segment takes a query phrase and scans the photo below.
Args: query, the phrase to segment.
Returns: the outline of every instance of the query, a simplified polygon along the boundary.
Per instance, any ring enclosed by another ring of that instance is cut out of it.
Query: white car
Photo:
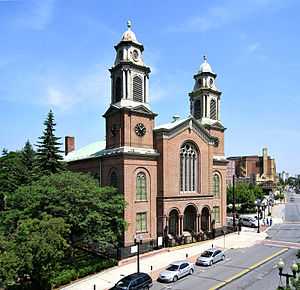
[[[252,217],[241,217],[239,220],[242,226],[253,227],[258,227],[258,220]]]
[[[212,248],[205,251],[197,258],[196,263],[198,265],[210,266],[214,263],[221,261],[225,259],[225,254],[222,250],[214,248]]]
[[[179,261],[171,263],[166,269],[166,270],[160,273],[158,279],[159,281],[168,282],[176,282],[176,281],[184,276],[193,274],[195,268],[194,264],[185,260],[181,261]]]

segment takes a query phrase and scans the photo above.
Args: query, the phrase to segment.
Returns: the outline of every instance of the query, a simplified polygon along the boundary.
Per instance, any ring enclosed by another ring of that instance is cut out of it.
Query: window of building
[[[110,185],[113,187],[118,188],[118,179],[117,175],[115,171],[114,170],[111,174],[110,179]]]
[[[220,223],[220,207],[218,206],[214,206],[213,209],[213,219],[214,219],[216,223]]]
[[[220,197],[220,179],[219,175],[215,173],[213,176],[213,195],[216,197]]]
[[[185,143],[181,148],[180,153],[180,190],[183,191],[195,191],[197,190],[198,170],[198,155],[197,150],[193,144],[189,143]]]
[[[198,119],[202,117],[201,107],[201,103],[200,100],[196,100],[194,104],[194,116],[197,120]]]
[[[141,213],[137,213],[136,216],[136,232],[146,232],[147,230],[147,213],[145,212]]]
[[[119,102],[120,101],[122,97],[122,92],[121,79],[119,76],[116,80],[115,89],[115,102]]]
[[[210,119],[216,120],[217,118],[216,104],[216,100],[214,99],[213,98],[210,102]]]
[[[139,172],[136,177],[136,200],[140,201],[143,200],[147,200],[147,192],[146,177],[145,173],[141,172]]]
[[[134,101],[143,102],[143,84],[142,80],[139,76],[135,76],[133,79],[133,99]]]

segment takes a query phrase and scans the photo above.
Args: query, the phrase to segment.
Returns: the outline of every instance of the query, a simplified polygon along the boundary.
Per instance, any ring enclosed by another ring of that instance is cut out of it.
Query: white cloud
[[[204,32],[224,26],[238,21],[247,17],[251,15],[255,12],[263,9],[270,8],[279,8],[284,5],[284,1],[276,0],[242,0],[244,1],[236,0],[226,0],[219,4],[208,8],[207,10],[204,10],[202,5],[201,12],[197,15],[195,15],[184,20],[181,25],[171,26],[167,30],[171,32]]]
[[[261,44],[259,42],[255,42],[253,43],[248,45],[247,50],[251,53],[255,52],[256,51],[260,48]]]
[[[34,0],[25,2],[24,8],[17,16],[15,20],[17,26],[22,28],[26,28],[36,30],[41,30],[45,29],[52,19],[55,1],[56,0]]]
[[[51,106],[61,110],[69,110],[76,106],[85,105],[83,104],[94,105],[96,104],[100,106],[108,104],[110,95],[110,78],[105,66],[97,66],[96,70],[85,73],[75,78],[71,81],[67,78],[59,77],[59,82],[56,77],[48,77],[45,79],[41,80],[42,85],[44,88],[42,90],[45,97],[41,98],[43,105]]]

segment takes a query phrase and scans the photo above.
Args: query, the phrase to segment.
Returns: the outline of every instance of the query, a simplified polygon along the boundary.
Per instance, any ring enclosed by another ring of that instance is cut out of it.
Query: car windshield
[[[178,265],[174,265],[172,264],[170,265],[165,269],[169,271],[174,271],[178,270],[179,266]]]
[[[201,256],[202,257],[211,257],[213,253],[214,252],[208,251],[206,251],[202,253]]]
[[[122,279],[116,284],[117,287],[123,289],[124,287],[124,289],[129,286],[131,280],[126,277]]]

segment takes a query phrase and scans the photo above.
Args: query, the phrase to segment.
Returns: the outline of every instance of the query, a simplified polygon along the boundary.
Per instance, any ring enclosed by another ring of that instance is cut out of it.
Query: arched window
[[[198,119],[202,117],[201,107],[201,103],[200,100],[196,100],[194,104],[194,116],[197,120]]]
[[[115,102],[119,102],[120,101],[122,97],[122,92],[121,79],[119,76],[116,80],[115,89]]]
[[[139,76],[135,76],[133,79],[133,99],[134,101],[143,102],[143,85],[142,80]]]
[[[139,172],[136,177],[136,200],[147,200],[147,190],[146,177],[145,173],[141,172]]]
[[[186,144],[183,144],[180,150],[180,190],[183,191],[195,191],[197,190],[198,170],[198,153],[196,148],[193,144],[189,143],[184,143]]]
[[[213,195],[216,197],[220,197],[220,179],[219,175],[215,173],[213,176]]]
[[[216,104],[216,100],[214,99],[213,98],[210,102],[210,119],[216,120],[217,118]]]
[[[117,175],[115,171],[114,170],[111,174],[110,179],[110,185],[113,187],[118,188],[118,179]]]

